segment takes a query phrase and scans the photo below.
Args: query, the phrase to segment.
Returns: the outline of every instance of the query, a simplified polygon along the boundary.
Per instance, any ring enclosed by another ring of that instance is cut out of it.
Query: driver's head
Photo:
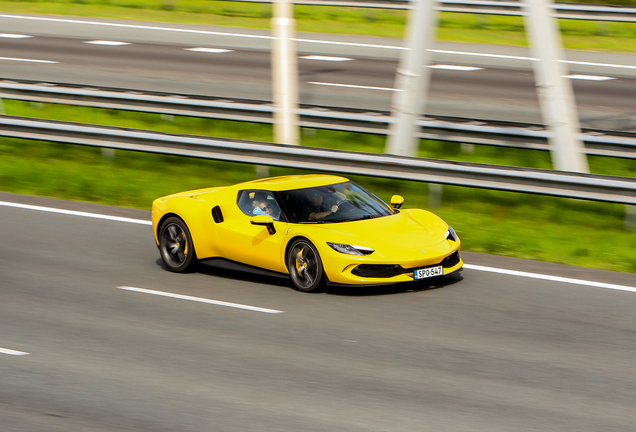
[[[321,204],[323,200],[323,196],[319,191],[315,190],[309,192],[309,197],[308,195],[309,200],[312,205],[319,205]]]
[[[261,210],[262,210],[268,215],[272,215],[274,210],[272,204],[267,202],[268,201],[262,201],[259,206]]]

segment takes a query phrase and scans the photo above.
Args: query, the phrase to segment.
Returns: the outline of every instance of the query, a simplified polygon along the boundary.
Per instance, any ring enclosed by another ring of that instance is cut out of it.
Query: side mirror
[[[402,196],[398,195],[393,195],[391,198],[390,203],[392,207],[394,210],[398,210],[403,204],[404,203],[404,199]]]
[[[272,235],[276,233],[276,231],[274,227],[274,221],[272,217],[265,215],[257,215],[251,219],[250,223],[253,225],[263,226],[267,227],[268,232],[271,236]]]

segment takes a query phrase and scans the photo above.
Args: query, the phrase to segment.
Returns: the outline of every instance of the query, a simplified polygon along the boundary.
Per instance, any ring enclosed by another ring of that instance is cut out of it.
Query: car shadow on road
[[[327,285],[320,291],[313,294],[322,294],[344,296],[372,296],[402,294],[426,291],[447,287],[462,281],[464,279],[459,272],[451,275],[428,280],[381,285]],[[293,289],[293,284],[287,275],[280,274],[253,267],[243,266],[226,265],[222,262],[213,264],[207,264],[199,263],[192,269],[191,273],[196,273],[245,282],[278,286],[286,288]],[[169,271],[160,257],[156,262],[163,270]]]

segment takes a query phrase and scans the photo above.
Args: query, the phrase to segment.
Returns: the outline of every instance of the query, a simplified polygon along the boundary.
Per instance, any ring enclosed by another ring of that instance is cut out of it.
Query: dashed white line
[[[604,81],[616,79],[617,78],[603,76],[583,75],[575,74],[571,74],[564,77],[566,78],[582,80],[597,81]]]
[[[609,289],[632,292],[636,292],[636,287],[632,287],[620,285],[598,282],[576,279],[540,274],[519,271],[502,269],[478,265],[464,264],[464,268],[468,269],[522,277],[558,282]]]
[[[19,351],[4,348],[0,348],[0,353],[10,355],[21,356],[25,355],[29,355],[30,353]]]
[[[392,88],[376,87],[363,86],[357,85],[339,84],[335,83],[313,82],[308,82],[308,84],[324,86],[341,87],[346,88],[350,88],[370,90],[393,91],[400,91],[402,90]]]
[[[126,286],[119,286],[118,289],[137,292],[154,295],[186,300],[229,307],[259,312],[274,314],[284,313],[284,311],[270,309],[246,305],[221,301],[177,294],[166,292]]]
[[[0,57],[1,62],[2,61],[14,61],[25,62],[38,63],[55,64],[60,63],[56,61],[42,60],[32,59],[12,58],[4,57]]]
[[[303,56],[299,58],[309,60],[323,61],[340,62],[348,61],[352,61],[355,60],[351,58],[341,57],[324,56],[318,55],[310,55],[306,56]]]
[[[197,48],[187,48],[184,50],[195,52],[216,53],[224,53],[233,52],[234,50],[225,49],[211,48],[199,47],[195,47]]]
[[[0,38],[17,39],[30,38],[33,36],[28,35],[14,34],[0,34]]]
[[[152,225],[151,221],[120,217],[84,212],[74,211],[38,206],[5,202],[0,201],[0,206],[10,207],[54,213],[69,215],[92,218],[123,222],[147,225]]]
[[[479,67],[465,66],[453,65],[435,64],[437,65],[432,65],[428,68],[437,69],[449,70],[462,71],[473,71],[480,70],[484,69]]]
[[[84,43],[97,45],[110,46],[117,46],[130,45],[130,43],[118,41],[97,40],[92,40],[94,41],[84,41]]]

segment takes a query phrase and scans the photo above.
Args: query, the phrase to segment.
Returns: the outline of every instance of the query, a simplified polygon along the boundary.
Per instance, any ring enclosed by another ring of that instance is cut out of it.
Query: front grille
[[[405,269],[398,265],[377,265],[361,264],[354,268],[351,273],[356,276],[362,277],[373,278],[390,278],[405,273]]]
[[[422,266],[406,269],[399,265],[380,265],[362,264],[355,267],[351,272],[355,276],[370,278],[389,278],[408,273],[413,273],[413,271],[427,267],[432,267],[440,265],[444,268],[451,268],[459,263],[460,259],[458,251],[457,251],[443,259],[440,263],[422,267]]]

